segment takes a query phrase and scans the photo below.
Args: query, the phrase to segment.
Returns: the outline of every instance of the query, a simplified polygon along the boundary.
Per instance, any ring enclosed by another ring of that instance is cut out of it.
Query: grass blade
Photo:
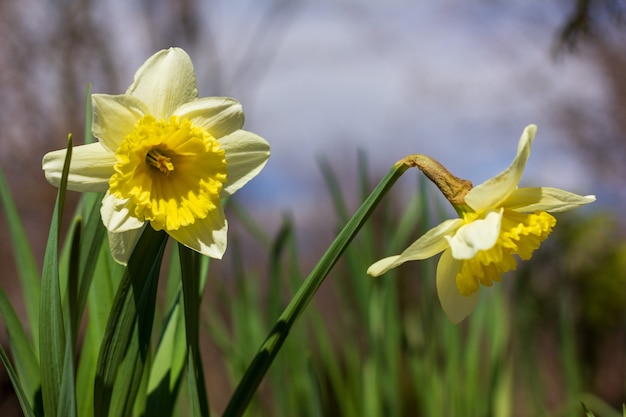
[[[200,265],[200,254],[179,243],[179,255],[181,267],[182,284],[184,301],[185,329],[187,344],[187,359],[188,381],[191,399],[191,416],[209,416],[209,406],[206,391],[206,387],[199,346],[199,328],[201,292]]]
[[[182,372],[185,364],[187,350],[186,337],[184,331],[184,314],[182,310],[182,290],[175,299],[170,309],[164,325],[164,329],[156,350],[147,390],[148,395],[144,414],[148,416],[157,414],[172,415],[180,385]]]
[[[281,257],[287,245],[292,238],[293,230],[293,225],[290,217],[285,216],[276,238],[272,244],[270,252],[269,271],[270,269],[269,280],[269,288],[268,319],[272,320],[280,314],[280,309],[282,305],[281,295],[281,290],[284,284],[284,278],[281,273]]]
[[[106,230],[100,216],[100,203],[104,194],[99,194],[93,198],[87,208],[88,211],[86,219],[80,253],[80,278],[76,304],[76,308],[79,315],[77,318],[79,322],[82,316],[88,296],[97,263],[99,259],[102,245],[106,238]]]
[[[146,389],[146,398],[144,415],[148,416],[161,414],[166,415],[172,415],[175,407],[182,379],[182,372],[185,368],[187,348],[184,326],[183,300],[182,296],[181,275],[179,263],[170,261],[167,277],[166,299],[169,307],[155,352]],[[169,260],[178,259],[178,245],[173,245]]]
[[[62,384],[66,341],[64,324],[63,311],[59,283],[59,234],[67,184],[67,179],[72,152],[72,140],[71,135],[68,139],[68,146],[59,190],[54,210],[44,258],[43,269],[41,281],[40,324],[39,334],[40,338],[41,376],[44,411],[46,416],[56,417],[61,393],[60,389]]]
[[[123,275],[124,268],[112,260],[107,247],[101,246],[100,253],[97,263],[97,267],[94,273],[93,284],[89,292],[87,305],[89,310],[86,332],[83,341],[77,375],[77,392],[78,414],[82,417],[90,417],[94,415],[94,383],[100,346],[105,334],[108,317],[112,307],[118,285]]]
[[[92,95],[91,97],[92,88],[91,83],[87,83],[85,91],[85,115],[84,136],[84,140],[85,144],[94,143],[94,138],[92,132],[92,120],[93,116],[92,105]]]
[[[40,390],[41,386],[39,363],[34,350],[19,319],[8,298],[4,290],[0,286],[0,313],[5,323],[8,334],[10,347],[14,358],[17,377],[25,394],[29,404],[34,404]]]
[[[377,205],[397,180],[411,165],[402,160],[395,165],[361,206],[339,234],[309,275],[276,323],[247,370],[230,400],[224,413],[225,417],[241,416],[245,410],[270,365],[280,349],[293,325],[302,313],[309,303],[329,272]]]
[[[15,391],[23,413],[25,417],[35,417],[34,412],[28,400],[28,397],[21,384],[19,378],[8,357],[3,347],[0,344],[0,360],[3,364],[11,381]]]
[[[11,245],[14,251],[14,257],[20,279],[26,309],[26,313],[31,331],[36,355],[38,356],[39,340],[39,319],[40,283],[38,267],[16,207],[11,195],[9,188],[2,170],[0,168],[0,199],[4,208],[8,227],[11,238]]]
[[[114,386],[122,397],[115,397],[114,409],[131,410],[133,405],[128,403],[141,381],[142,368],[145,363],[152,326],[156,296],[156,286],[168,234],[162,231],[156,232],[148,225],[145,229],[132,254],[117,292],[108,321],[98,360],[94,392],[94,406],[95,416],[108,416],[112,405]],[[117,377],[120,370],[126,377]],[[121,385],[126,385],[126,389],[120,389]],[[128,378],[128,370],[133,378]],[[124,360],[124,367],[120,366]]]
[[[172,415],[174,410],[182,380],[182,372],[185,366],[187,349],[186,338],[184,331],[184,318],[180,267],[178,262],[170,261],[167,275],[166,292],[166,301],[169,306],[163,325],[152,362],[146,389],[146,398],[144,410],[144,415]],[[169,260],[178,259],[178,245],[173,245]]]
[[[67,295],[65,298],[65,336],[66,334],[64,364],[62,377],[61,394],[57,415],[65,417],[74,417],[77,415],[75,370],[76,366],[75,361],[76,341],[78,330],[78,319],[77,304],[80,258],[81,231],[82,223],[80,216],[75,222],[70,252],[68,278],[67,283]]]

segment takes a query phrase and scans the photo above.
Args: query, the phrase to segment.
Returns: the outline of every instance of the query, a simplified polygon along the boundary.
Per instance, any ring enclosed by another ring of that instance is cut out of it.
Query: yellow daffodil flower
[[[548,187],[518,188],[536,130],[536,126],[530,125],[524,131],[520,139],[515,159],[507,169],[495,177],[474,188],[465,180],[466,191],[458,190],[446,194],[461,196],[460,202],[448,197],[461,217],[445,221],[422,236],[399,255],[384,258],[369,267],[368,274],[376,277],[408,261],[425,259],[442,252],[437,268],[436,279],[437,292],[443,309],[452,322],[458,323],[471,313],[478,298],[480,285],[490,286],[501,279],[501,274],[516,268],[516,256],[526,261],[547,237],[556,223],[556,219],[549,213],[565,211],[595,201],[595,196],[581,196],[562,190]],[[447,175],[431,175],[425,172],[431,179]],[[439,186],[445,192],[446,187]]]
[[[119,263],[126,263],[144,226],[148,223],[156,230],[164,230],[177,241],[209,257],[221,258],[226,248],[227,223],[220,199],[231,195],[259,173],[269,157],[269,143],[253,133],[242,130],[244,115],[240,104],[236,99],[221,97],[198,98],[196,78],[191,58],[181,48],[171,48],[154,54],[136,72],[134,81],[123,95],[92,94],[93,116],[92,132],[99,142],[75,147],[73,151],[68,182],[68,190],[106,192],[101,208],[101,217],[108,231],[112,255]],[[66,150],[59,150],[45,154],[42,165],[47,179],[54,186],[59,186]]]

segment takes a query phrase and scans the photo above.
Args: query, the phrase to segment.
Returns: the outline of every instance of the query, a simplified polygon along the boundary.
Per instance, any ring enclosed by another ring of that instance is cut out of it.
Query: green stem
[[[209,417],[210,412],[206,390],[206,386],[199,346],[199,328],[201,292],[200,263],[200,254],[179,243],[179,255],[181,266],[182,285],[184,302],[185,328],[187,343],[187,361],[191,406],[191,416]]]
[[[283,312],[247,369],[224,412],[223,417],[237,417],[242,416],[264,376],[288,335],[291,328],[307,306],[322,283],[334,265],[383,197],[406,170],[415,165],[407,158],[395,164],[345,226],[303,283],[297,293]]]

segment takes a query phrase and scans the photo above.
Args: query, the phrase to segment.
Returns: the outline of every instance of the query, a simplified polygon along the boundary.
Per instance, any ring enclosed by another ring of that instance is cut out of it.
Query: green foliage
[[[4,290],[0,288],[0,313],[8,331],[11,359],[1,348],[0,358],[12,382],[23,413],[28,416],[44,416],[145,415],[172,415],[179,390],[188,344],[176,335],[185,334],[185,320],[181,313],[182,306],[181,277],[189,280],[195,286],[196,302],[186,304],[198,309],[208,270],[206,259],[194,258],[193,267],[181,257],[182,271],[179,264],[173,262],[168,274],[167,299],[171,301],[170,313],[163,322],[157,341],[153,343],[153,320],[157,296],[157,286],[167,235],[147,227],[138,243],[126,269],[115,263],[108,252],[105,229],[100,218],[100,205],[103,195],[83,195],[75,212],[76,220],[68,232],[66,244],[60,250],[61,220],[65,199],[67,174],[71,158],[72,142],[70,137],[61,185],[52,219],[40,284],[35,262],[6,182],[0,171],[0,195],[9,224],[24,293],[29,329],[24,328]],[[85,312],[87,325],[76,362],[78,331]],[[198,382],[196,392],[201,401],[206,391],[203,383]],[[198,379],[199,366],[189,366],[196,372],[190,384],[194,388]],[[208,404],[205,396],[204,404],[196,415],[208,415]],[[91,142],[90,122],[86,120],[86,141]],[[191,364],[200,364],[198,346]],[[88,90],[86,114],[90,115],[90,95]],[[197,318],[191,325],[198,328]]]
[[[97,416],[126,416],[131,414],[141,382],[145,366],[148,360],[149,341],[151,337],[159,273],[167,236],[164,231],[158,232],[146,226],[131,256],[113,301],[99,355],[96,370],[94,408]]]
[[[73,354],[66,352],[66,348],[72,350],[71,346],[72,336],[68,331],[70,326],[64,326],[71,318],[63,315],[63,308],[59,278],[58,251],[61,222],[61,215],[63,211],[72,145],[72,141],[70,136],[61,182],[53,215],[43,264],[40,309],[40,347],[41,371],[41,385],[44,414],[48,416],[72,416],[76,414],[74,393]]]
[[[290,332],[292,327],[306,308],[324,280],[356,235],[366,222],[374,209],[397,180],[409,167],[405,164],[396,164],[367,197],[354,215],[342,229],[302,284],[274,325],[270,333],[247,369],[235,391],[223,415],[230,417],[242,415],[265,374]]]
[[[406,264],[377,279],[365,274],[372,261],[397,253],[444,216],[438,202],[422,179],[408,190],[388,192],[406,168],[395,166],[376,187],[371,187],[366,157],[359,153],[357,194],[346,193],[328,161],[320,162],[336,216],[337,237],[305,279],[298,232],[289,214],[274,237],[236,200],[229,200],[230,220],[248,240],[231,234],[228,254],[221,266],[225,276],[211,272],[210,297],[202,303],[209,276],[209,260],[178,244],[166,250],[167,234],[146,227],[126,267],[111,259],[99,210],[102,195],[83,195],[75,211],[73,223],[62,246],[61,229],[67,168],[72,153],[70,140],[63,178],[51,222],[43,272],[39,274],[11,195],[0,171],[0,195],[10,228],[26,309],[26,327],[22,324],[4,290],[0,287],[0,314],[8,332],[8,350],[0,346],[0,359],[11,381],[24,416],[206,416],[225,405],[224,416],[391,416],[461,415],[468,416],[581,416],[581,401],[586,415],[617,416],[621,414],[594,392],[596,376],[588,361],[600,358],[597,342],[626,326],[626,246],[618,242],[615,221],[603,214],[559,218],[558,230],[530,262],[492,289],[481,289],[481,299],[474,313],[460,326],[449,324],[436,299],[434,260]],[[222,385],[234,392],[229,403],[218,397],[211,408],[208,392],[217,385],[205,377],[205,363]],[[205,346],[220,353],[207,359]],[[221,364],[225,375],[218,375],[215,364]],[[361,202],[354,215],[348,207]]]
[[[443,216],[424,183],[420,182],[402,212],[398,212],[399,203],[395,198],[407,192],[392,193],[379,206],[348,248],[298,323],[293,326],[260,391],[245,415],[352,416],[486,415],[505,416],[532,415],[579,416],[581,398],[606,415],[614,415],[614,411],[597,396],[588,394],[593,388],[586,371],[577,333],[582,317],[573,314],[569,293],[563,287],[572,287],[569,274],[546,271],[554,264],[528,262],[517,274],[508,274],[500,285],[483,289],[481,299],[474,313],[460,326],[451,325],[439,307],[434,286],[434,261],[407,264],[376,279],[366,276],[365,271],[372,261],[400,251]],[[260,342],[279,314],[278,304],[286,305],[304,278],[298,266],[304,263],[298,252],[297,233],[289,216],[285,216],[282,226],[273,241],[242,207],[232,202],[231,207],[238,223],[244,224],[260,249],[269,254],[268,281],[264,284],[255,265],[247,269],[236,242],[229,252],[236,278],[235,288],[217,284],[218,299],[227,300],[227,309],[211,308],[207,318],[208,332],[219,348],[233,383],[237,383],[246,369],[246,359],[255,357],[249,343]],[[323,164],[324,176],[329,185],[339,225],[347,223],[350,203],[329,164]],[[586,233],[573,240],[569,235],[571,226],[585,226],[565,216],[551,239],[562,252],[565,239],[571,245],[590,244]],[[534,287],[534,280],[543,280],[545,274],[552,275],[551,282],[561,281],[559,289],[549,289],[544,298],[552,307],[547,311],[538,309],[545,294]],[[540,348],[541,332],[551,326],[550,342],[556,346],[555,358]],[[365,157],[360,157],[361,202],[369,195]],[[568,264],[568,257],[552,252],[552,243],[539,250],[545,257]],[[592,276],[600,265],[590,265],[581,275]],[[559,390],[548,389],[547,382],[558,377]],[[528,328],[526,320],[529,316],[538,319]],[[545,361],[554,361],[554,369],[545,366]],[[388,247],[377,246],[377,241],[390,243]],[[610,245],[605,234],[598,239]],[[579,251],[574,263],[583,260]],[[515,294],[506,293],[514,285]]]
[[[290,216],[285,216],[280,230],[273,239],[235,199],[229,205],[233,222],[241,223],[256,248],[269,259],[266,271],[251,264],[240,237],[231,238],[229,257],[233,280],[213,279],[211,304],[200,307],[209,269],[209,260],[181,246],[165,251],[166,236],[147,228],[126,269],[112,261],[99,215],[100,195],[81,198],[66,244],[59,251],[59,208],[53,216],[41,295],[44,312],[34,321],[45,324],[40,335],[41,366],[33,339],[23,327],[4,292],[0,289],[0,312],[9,333],[10,358],[1,349],[0,357],[10,377],[25,416],[55,415],[102,416],[135,415],[209,415],[209,407],[203,362],[203,339],[218,349],[230,385],[234,388],[251,368],[262,388],[255,396],[255,386],[247,391],[252,401],[244,415],[306,416],[533,415],[580,416],[580,400],[588,406],[587,415],[620,416],[597,396],[586,393],[591,390],[578,336],[581,321],[589,328],[618,327],[624,318],[621,287],[613,283],[622,279],[623,247],[605,243],[615,227],[602,216],[560,220],[560,231],[518,275],[505,277],[505,284],[485,291],[475,313],[461,326],[452,326],[440,309],[435,294],[433,261],[413,263],[374,280],[364,273],[373,260],[399,251],[442,216],[422,181],[399,213],[398,193],[392,193],[372,212],[358,234],[350,227],[342,251],[336,249],[311,272],[317,281],[329,276],[320,291],[304,287],[297,231]],[[545,372],[540,368],[545,355],[527,342],[536,340],[541,329],[555,327],[562,380],[559,406],[548,406]],[[338,189],[339,180],[327,163],[323,167],[337,213],[337,225],[350,224],[348,194]],[[273,355],[260,371],[248,365],[279,316],[282,341],[271,338],[261,351]],[[359,155],[360,202],[371,197],[365,156]],[[506,295],[507,281],[516,284],[515,298]],[[80,320],[86,322],[84,337],[77,338]],[[547,315],[553,318],[549,323],[537,323]],[[536,288],[538,281],[555,287]],[[187,390],[187,403],[178,397]],[[554,255],[552,248],[558,248],[563,257]],[[159,274],[166,280],[159,289]],[[4,194],[10,205],[10,195],[5,187]],[[305,304],[288,305],[304,298]],[[610,313],[596,313],[601,306]],[[598,307],[597,296],[606,302]]]
[[[19,402],[23,412],[26,417],[34,417],[35,415],[29,402],[28,394],[22,389],[22,385],[16,372],[3,347],[0,344],[0,360],[5,368],[14,387]]]
[[[196,252],[180,244],[179,251],[184,304],[185,330],[187,345],[187,368],[190,392],[190,407],[192,416],[209,416],[209,408],[199,342],[199,331],[200,305],[203,286],[201,275],[201,256]]]
[[[507,315],[501,298],[494,293],[478,308],[468,328],[451,325],[433,300],[434,286],[431,278],[408,277],[412,291],[420,287],[413,299],[403,298],[403,280],[393,272],[384,278],[374,279],[365,275],[366,269],[376,257],[375,235],[402,248],[409,238],[405,228],[397,228],[397,216],[387,216],[394,208],[392,202],[376,209],[374,220],[364,224],[362,230],[347,249],[343,261],[330,273],[323,299],[309,306],[301,323],[296,324],[268,376],[266,394],[272,401],[256,400],[245,415],[354,416],[455,415],[471,409],[467,415],[512,415],[512,372],[507,342],[509,335]],[[262,237],[256,241],[270,253],[270,280],[267,288],[269,305],[264,305],[257,277],[245,276],[239,280],[234,294],[227,297],[234,310],[246,310],[244,314],[219,316],[213,313],[209,317],[209,333],[224,332],[229,318],[234,318],[232,333],[219,338],[226,364],[239,363],[242,352],[226,348],[244,346],[259,333],[257,327],[270,327],[273,320],[255,312],[274,308],[278,300],[289,298],[303,278],[297,267],[301,262],[297,254],[296,234],[290,219],[286,217],[282,227],[272,244]],[[410,210],[400,217],[400,223],[414,230],[429,227],[423,223],[423,216],[430,210],[422,192],[418,190],[409,204]],[[330,187],[340,224],[347,220],[348,204],[338,186],[339,180],[325,163],[324,175]],[[361,197],[364,201],[370,194],[365,158],[360,156]],[[251,216],[238,207],[236,213],[241,223],[250,224]],[[417,265],[425,275],[432,271],[432,265]],[[233,371],[236,381],[246,367],[241,367],[239,372]],[[240,266],[241,260],[235,251],[234,262]],[[489,314],[488,308],[498,308],[498,314]],[[281,276],[282,286],[275,286]],[[476,401],[487,397],[489,401]],[[479,382],[468,384],[468,380]]]

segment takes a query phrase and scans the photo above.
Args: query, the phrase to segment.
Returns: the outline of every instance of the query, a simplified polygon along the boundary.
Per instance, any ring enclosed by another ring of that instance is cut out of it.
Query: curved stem
[[[264,376],[288,335],[291,328],[307,306],[326,277],[339,258],[378,204],[389,190],[405,171],[413,165],[404,160],[396,164],[381,181],[341,231],[303,283],[296,294],[281,315],[249,366],[229,402],[222,417],[237,417],[242,416]]]

